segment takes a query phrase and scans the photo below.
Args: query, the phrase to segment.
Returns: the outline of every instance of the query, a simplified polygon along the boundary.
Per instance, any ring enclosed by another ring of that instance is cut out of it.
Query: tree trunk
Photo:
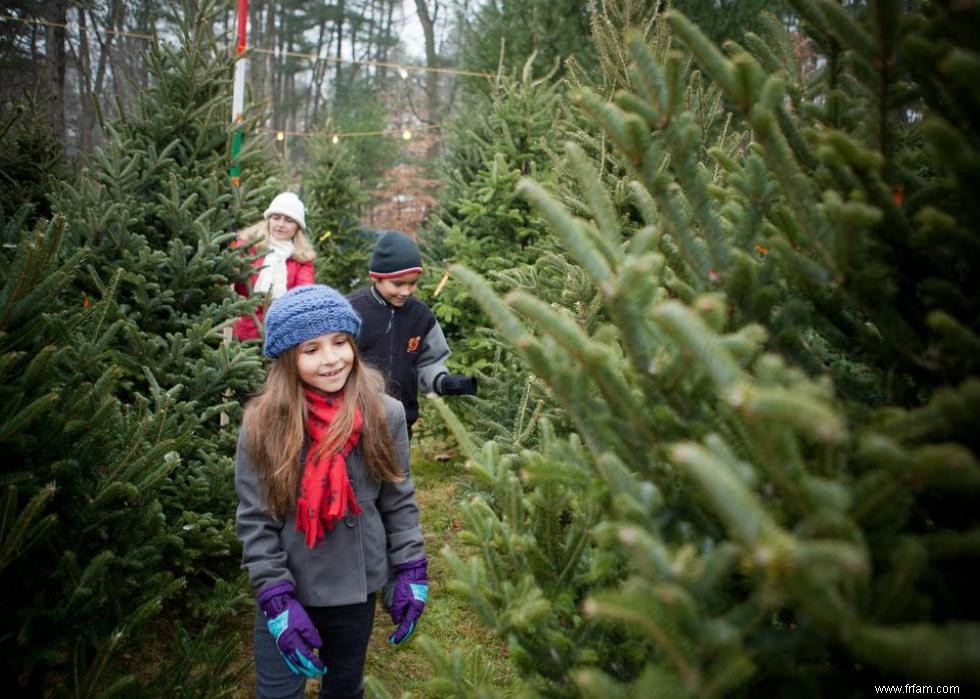
[[[437,18],[440,6],[438,0],[433,3],[433,10],[430,15],[426,0],[415,0],[416,9],[424,34],[426,65],[430,69],[438,67],[438,63],[435,45],[435,22]],[[427,112],[426,121],[430,124],[437,124],[439,120],[440,104],[438,90],[438,73],[433,70],[426,71],[425,86],[427,105]],[[433,159],[438,158],[440,145],[439,139],[433,138],[427,150],[427,157]]]
[[[85,8],[78,8],[79,32],[79,43],[77,60],[79,100],[81,109],[78,126],[79,150],[84,153],[91,152],[93,144],[93,135],[95,124],[94,92],[91,77],[91,54],[89,48],[87,14]]]
[[[278,61],[275,55],[266,54],[267,64],[266,84],[267,88],[265,95],[271,100],[272,110],[273,128],[278,129],[282,128],[279,123],[277,87]],[[266,20],[265,43],[272,48],[281,48],[281,43],[276,31],[276,20],[277,2],[271,0],[267,9]]]
[[[321,92],[323,80],[326,72],[326,62],[321,58],[313,63],[307,106],[306,122],[308,126],[319,127],[319,108],[322,96]],[[322,57],[326,40],[326,22],[321,22],[319,28],[319,33],[315,48],[315,52],[318,57]]]
[[[391,53],[392,39],[393,17],[395,2],[388,2],[384,29],[383,34],[383,48],[382,61],[389,62]]]
[[[344,23],[346,11],[346,4],[345,0],[338,0],[337,7],[336,41],[335,54],[336,58],[335,85],[335,96],[336,94],[336,88],[341,85],[342,69],[342,56],[343,34]]]
[[[45,52],[44,75],[45,97],[53,131],[63,143],[66,138],[64,100],[66,61],[66,32],[68,0],[44,0],[44,17],[50,24],[45,27]]]

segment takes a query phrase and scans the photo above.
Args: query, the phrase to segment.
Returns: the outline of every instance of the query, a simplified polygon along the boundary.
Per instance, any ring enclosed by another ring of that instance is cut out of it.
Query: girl
[[[404,410],[400,402],[385,395],[380,374],[362,362],[354,340],[361,322],[348,301],[330,286],[313,285],[294,288],[272,303],[265,319],[264,353],[272,358],[262,390],[247,404],[236,457],[237,533],[243,544],[243,562],[258,600],[254,632],[257,696],[302,698],[306,677],[322,677],[319,697],[363,697],[363,668],[374,617],[376,595],[393,571],[391,617],[397,627],[388,640],[395,645],[410,637],[427,599],[427,563],[408,460],[408,441]]]
[[[273,300],[295,287],[314,283],[315,251],[305,233],[305,208],[301,200],[292,192],[285,192],[276,196],[265,211],[263,220],[240,231],[233,245],[237,247],[245,247],[251,255],[265,255],[254,259],[253,264],[256,270],[248,282],[237,282],[234,288],[241,295],[247,297],[253,292],[270,295]],[[240,340],[260,338],[259,325],[263,320],[264,311],[261,305],[253,315],[238,318],[233,328],[234,336]]]

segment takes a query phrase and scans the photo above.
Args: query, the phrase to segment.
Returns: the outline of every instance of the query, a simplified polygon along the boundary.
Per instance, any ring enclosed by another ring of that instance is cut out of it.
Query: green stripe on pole
[[[232,166],[229,172],[230,176],[234,178],[234,182],[237,187],[238,184],[238,179],[241,173],[241,167],[237,160],[240,152],[243,139],[242,131],[238,128],[233,135],[231,154]]]

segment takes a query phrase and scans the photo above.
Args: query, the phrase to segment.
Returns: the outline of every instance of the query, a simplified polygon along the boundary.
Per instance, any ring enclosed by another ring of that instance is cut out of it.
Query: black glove
[[[437,382],[438,393],[442,395],[475,395],[477,392],[477,381],[476,377],[470,377],[458,374],[446,374],[441,374]]]

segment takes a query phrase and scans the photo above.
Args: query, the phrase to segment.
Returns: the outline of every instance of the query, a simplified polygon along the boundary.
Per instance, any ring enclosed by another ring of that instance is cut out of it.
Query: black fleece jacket
[[[404,405],[409,432],[418,415],[418,390],[440,393],[441,376],[448,373],[445,363],[450,352],[443,332],[436,318],[425,303],[411,296],[403,307],[391,306],[372,285],[351,293],[348,298],[363,321],[357,339],[358,346],[363,358],[385,374],[388,394],[401,401]]]

